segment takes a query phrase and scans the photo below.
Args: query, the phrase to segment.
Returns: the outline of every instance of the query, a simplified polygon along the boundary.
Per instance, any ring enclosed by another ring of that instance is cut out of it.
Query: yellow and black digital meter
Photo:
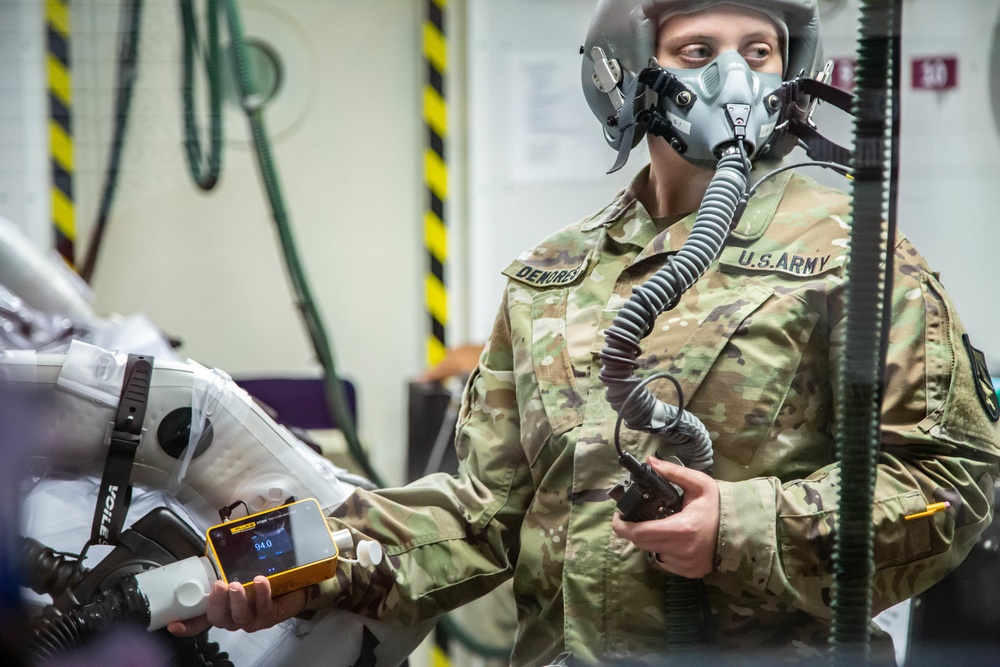
[[[334,576],[336,570],[339,552],[318,503],[315,499],[305,499],[211,527],[207,532],[208,549],[218,568],[218,575],[228,583],[237,582],[250,587],[255,576],[264,575],[270,580],[273,596],[314,584]]]

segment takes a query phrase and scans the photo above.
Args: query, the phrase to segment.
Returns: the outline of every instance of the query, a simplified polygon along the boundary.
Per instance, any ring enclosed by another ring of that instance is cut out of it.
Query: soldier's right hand
[[[236,582],[228,584],[220,580],[215,582],[210,591],[207,611],[205,615],[184,621],[171,622],[166,629],[176,636],[187,637],[194,636],[213,626],[231,630],[241,630],[252,632],[274,626],[299,614],[305,606],[307,599],[306,589],[300,589],[272,598],[270,582],[266,577],[259,576],[254,579],[254,587],[248,591],[242,584]]]

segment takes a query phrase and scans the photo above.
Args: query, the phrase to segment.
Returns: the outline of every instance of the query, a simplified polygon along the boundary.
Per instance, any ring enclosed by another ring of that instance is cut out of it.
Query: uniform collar
[[[606,227],[609,239],[618,244],[635,246],[643,249],[634,261],[658,254],[676,252],[687,239],[696,217],[693,213],[678,221],[665,230],[659,230],[638,198],[638,193],[648,180],[651,167],[647,164],[624,190],[620,191],[607,207],[583,224],[582,231],[591,231],[600,227]],[[767,229],[776,211],[792,172],[786,171],[762,184],[757,193],[748,203],[746,210],[732,236],[738,240],[751,241],[760,237]],[[753,183],[776,165],[772,162],[764,168],[754,170],[749,180]]]

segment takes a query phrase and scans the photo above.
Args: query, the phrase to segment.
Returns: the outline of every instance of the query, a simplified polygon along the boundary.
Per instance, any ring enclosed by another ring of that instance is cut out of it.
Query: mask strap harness
[[[803,95],[811,97],[813,101],[807,113],[800,114],[790,113],[784,124],[784,129],[797,138],[811,159],[824,162],[832,162],[847,167],[850,161],[851,151],[824,137],[817,131],[811,117],[815,102],[821,100],[829,103],[846,113],[853,113],[852,109],[855,99],[854,95],[830,85],[820,80],[801,76],[783,84],[780,94],[786,110],[798,110],[797,100]]]
[[[682,83],[671,73],[658,67],[649,67],[642,70],[627,86],[624,97],[624,103],[617,116],[617,124],[621,132],[621,141],[615,163],[607,173],[611,174],[621,169],[626,163],[632,149],[637,125],[644,125],[648,131],[655,135],[663,137],[680,153],[686,151],[687,145],[674,130],[671,122],[654,108],[647,108],[635,113],[636,100],[648,89],[661,96],[665,95],[674,101],[680,108],[687,108],[694,104],[697,98],[694,92]]]

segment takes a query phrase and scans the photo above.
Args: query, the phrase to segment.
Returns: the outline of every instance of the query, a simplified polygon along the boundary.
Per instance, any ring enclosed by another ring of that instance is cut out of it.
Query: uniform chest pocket
[[[795,295],[772,293],[762,299],[757,291],[758,298],[751,300],[730,318],[726,329],[729,334],[719,342],[714,357],[701,359],[700,372],[704,364],[712,364],[697,376],[703,381],[689,408],[700,416],[713,438],[720,464],[726,459],[742,467],[775,466],[789,453],[784,450],[797,438],[805,438],[828,419],[827,403],[820,399],[828,394],[829,360],[827,346],[812,335],[821,317],[807,301]],[[766,449],[763,460],[758,455],[775,434],[781,434],[782,442]]]
[[[532,338],[531,353],[541,401],[551,426],[553,436],[559,436],[582,423],[582,410],[584,403],[578,388],[574,370],[569,353],[566,326],[568,289],[552,289],[535,293],[532,302]]]
[[[706,290],[701,294],[696,287],[677,310],[696,320],[697,326],[682,338],[678,338],[677,326],[657,327],[649,337],[648,350],[665,349],[670,362],[659,369],[671,373],[680,383],[686,408],[701,419],[711,435],[717,460],[729,458],[746,465],[753,456],[756,446],[748,446],[750,442],[759,443],[764,438],[771,415],[770,401],[762,400],[767,392],[783,393],[779,386],[783,381],[774,375],[783,371],[774,367],[774,360],[759,359],[753,352],[754,347],[744,350],[749,333],[765,304],[777,298],[771,286],[754,279],[735,280],[725,289]],[[676,391],[667,383],[658,383],[652,392],[662,400],[676,405]]]

